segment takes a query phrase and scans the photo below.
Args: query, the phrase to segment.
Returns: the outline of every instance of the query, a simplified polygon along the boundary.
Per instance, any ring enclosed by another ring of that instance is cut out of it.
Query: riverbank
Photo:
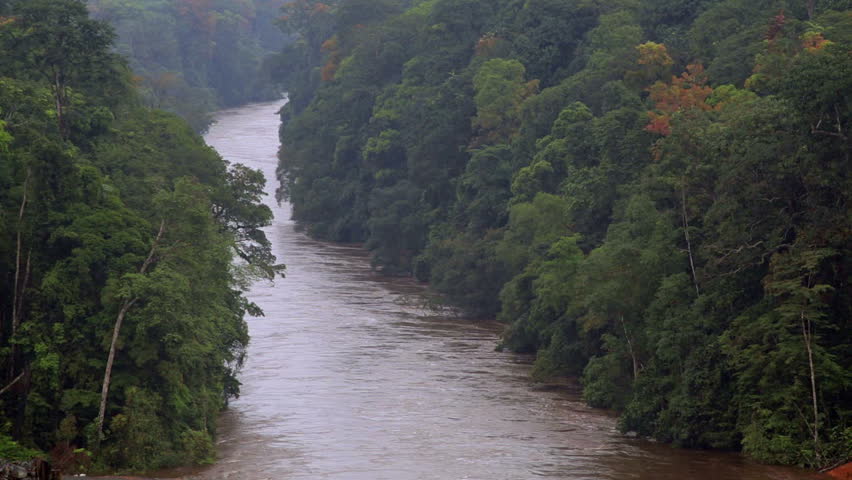
[[[84,478],[94,480],[163,480],[163,479],[152,477],[126,476],[87,476],[71,475],[69,476],[63,476],[61,480],[79,480]],[[174,480],[182,480],[179,478],[175,478]]]
[[[330,480],[445,480],[449,478],[483,478],[502,480],[537,477],[607,480],[630,478],[641,480],[713,480],[724,478],[743,480],[815,480],[827,477],[802,470],[757,464],[738,454],[680,449],[619,434],[613,416],[585,405],[577,392],[531,382],[529,357],[495,351],[501,324],[468,320],[422,308],[417,299],[429,293],[413,279],[381,276],[371,268],[368,252],[356,246],[318,242],[306,236],[290,219],[290,205],[276,205],[273,195],[278,146],[278,102],[222,111],[205,139],[229,161],[261,169],[270,181],[265,188],[276,219],[266,230],[275,254],[287,264],[287,278],[272,284],[261,282],[252,288],[248,297],[265,311],[265,317],[248,319],[251,341],[242,375],[242,394],[222,416],[217,431],[218,462],[195,475],[199,480],[243,479]]]
[[[852,480],[852,462],[850,462],[833,469],[827,472],[828,475],[835,479],[840,480]]]

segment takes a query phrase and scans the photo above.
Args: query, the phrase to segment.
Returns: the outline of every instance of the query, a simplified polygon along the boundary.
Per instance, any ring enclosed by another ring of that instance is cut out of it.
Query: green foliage
[[[6,122],[0,122],[0,150],[6,152],[10,143],[11,143],[13,139],[6,129]]]
[[[54,100],[55,122],[60,135],[65,138],[74,135],[84,137],[102,125],[95,105],[87,106],[84,97],[90,97],[97,103],[106,103],[110,95],[126,95],[126,80],[123,74],[121,61],[109,49],[114,37],[113,31],[108,25],[89,19],[85,4],[77,0],[62,0],[56,1],[37,0],[17,3],[13,19],[7,22],[0,31],[4,48],[0,56],[0,75],[38,82],[49,88]]]
[[[271,221],[271,211],[261,203],[265,179],[259,171],[224,162],[186,123],[169,113],[143,108],[127,79],[124,60],[112,53],[112,28],[88,17],[86,6],[77,0],[39,1],[14,3],[0,23],[0,103],[4,120],[0,124],[0,272],[0,363],[4,388],[0,410],[9,423],[0,439],[3,458],[32,456],[59,443],[92,450],[97,467],[141,470],[188,463],[206,463],[212,460],[216,415],[239,390],[236,375],[243,362],[248,338],[244,315],[263,313],[242,295],[251,278],[272,278],[282,272],[261,229]],[[105,406],[105,439],[96,438],[101,389],[110,343],[120,310],[126,313],[119,333],[108,401]]]
[[[294,204],[294,216],[316,235],[337,240],[366,241],[376,268],[396,274],[410,273],[471,314],[496,316],[507,325],[501,347],[536,354],[533,376],[580,376],[589,404],[621,410],[620,428],[687,447],[741,449],[758,460],[818,467],[848,459],[850,353],[849,232],[850,78],[849,2],[808,2],[725,0],[630,0],[606,2],[440,0],[416,3],[400,15],[383,4],[364,11],[363,29],[352,31],[355,2],[343,1],[301,17],[297,67],[282,77],[290,81],[293,104],[282,114],[281,195]]]
[[[0,436],[0,458],[6,461],[27,461],[35,457],[43,455],[43,453],[34,449],[21,446],[18,442],[14,441],[8,434],[2,433]]]
[[[487,138],[499,138],[503,139],[511,137],[518,127],[519,120],[518,116],[520,105],[526,97],[533,93],[538,82],[524,84],[525,69],[518,60],[491,59],[484,63],[473,78],[473,84],[475,91],[474,101],[477,108],[477,115],[473,120],[474,127],[482,131],[482,135]]]

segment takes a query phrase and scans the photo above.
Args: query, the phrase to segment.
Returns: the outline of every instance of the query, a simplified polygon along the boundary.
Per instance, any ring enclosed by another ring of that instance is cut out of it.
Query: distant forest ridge
[[[115,49],[128,60],[147,104],[152,107],[170,110],[182,116],[197,130],[203,130],[210,122],[210,114],[218,108],[235,106],[251,102],[276,98],[281,94],[273,84],[269,65],[264,62],[272,53],[279,51],[287,39],[277,24],[286,0],[88,0],[88,6],[93,18],[105,21],[113,26],[118,36]]]

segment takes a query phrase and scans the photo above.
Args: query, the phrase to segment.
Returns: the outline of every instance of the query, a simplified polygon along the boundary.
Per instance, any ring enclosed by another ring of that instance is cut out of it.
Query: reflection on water
[[[252,340],[242,377],[243,394],[221,418],[218,463],[197,474],[200,479],[338,479],[342,480],[459,479],[520,479],[541,477],[571,479],[715,479],[801,479],[818,477],[800,471],[756,465],[737,455],[681,450],[619,435],[612,416],[586,407],[573,392],[532,388],[526,358],[494,351],[497,324],[467,321],[424,311],[407,301],[423,293],[422,287],[408,280],[382,278],[370,271],[368,258],[360,248],[316,242],[296,231],[287,206],[274,207],[276,221],[267,231],[277,256],[287,264],[287,279],[254,286],[249,297],[264,309],[266,317],[248,319]],[[274,191],[279,101],[222,112],[206,138],[228,160],[263,169]]]

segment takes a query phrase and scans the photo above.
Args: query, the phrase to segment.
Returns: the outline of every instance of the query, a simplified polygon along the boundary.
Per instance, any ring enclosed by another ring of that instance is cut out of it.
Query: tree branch
[[[697,296],[700,296],[700,292],[693,256],[689,234],[689,227],[686,208],[685,179],[681,189],[682,197],[682,216],[684,233],[690,264],[693,281]]]
[[[0,395],[4,394],[7,391],[25,376],[25,372],[22,372],[14,379],[8,384],[0,390]]]

